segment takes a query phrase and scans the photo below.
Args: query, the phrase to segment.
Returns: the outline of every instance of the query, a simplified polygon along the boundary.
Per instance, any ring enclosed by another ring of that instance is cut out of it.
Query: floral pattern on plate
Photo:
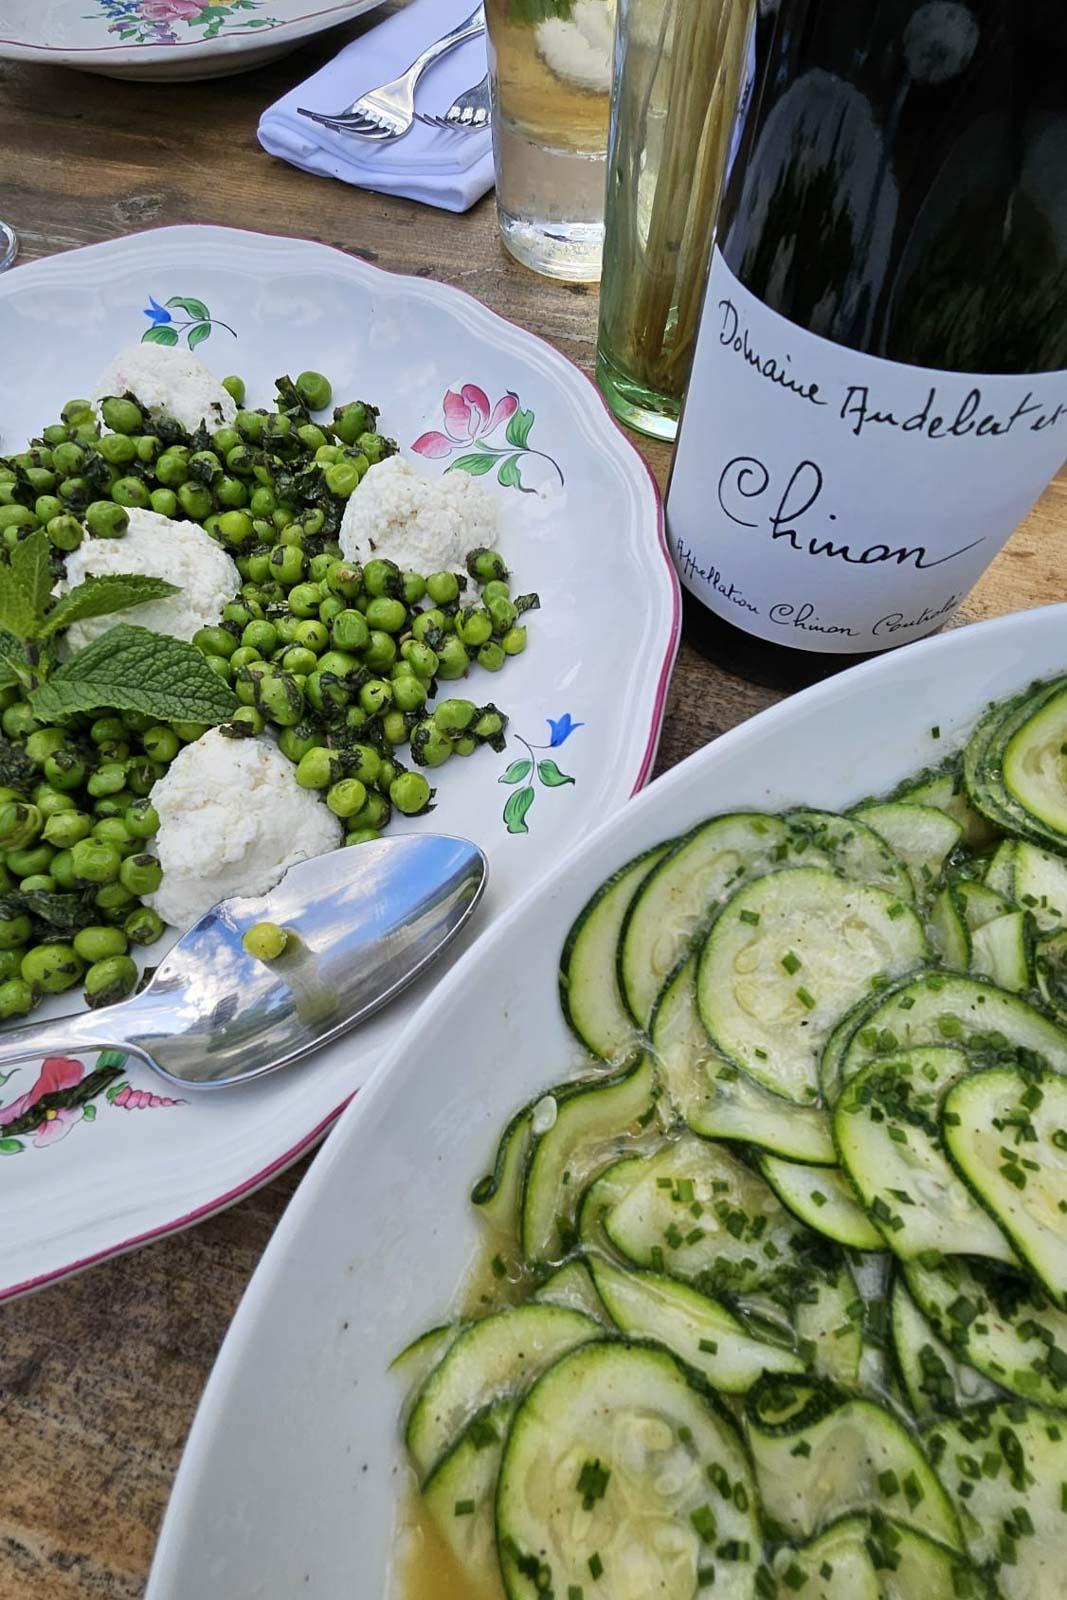
[[[510,734],[527,752],[526,756],[512,761],[497,783],[515,786],[504,807],[503,819],[510,834],[519,835],[529,833],[526,819],[536,797],[535,778],[542,787],[553,789],[575,784],[575,778],[563,772],[552,757],[537,757],[535,752],[554,749],[561,745],[584,723],[573,720],[568,712],[557,719],[546,718],[550,732],[548,743],[534,744],[515,733]]]
[[[62,1141],[77,1124],[95,1122],[101,1096],[106,1104],[127,1110],[184,1105],[182,1101],[135,1088],[122,1077],[127,1058],[124,1052],[104,1051],[98,1056],[95,1068],[87,1073],[83,1061],[68,1057],[48,1057],[43,1061],[35,1080],[27,1090],[0,1108],[0,1155],[21,1154],[29,1145],[40,1149]],[[14,1072],[0,1077],[0,1083],[5,1083],[22,1069],[16,1068]]]
[[[260,13],[265,0],[97,0],[98,9],[87,20],[97,16],[108,22],[108,32],[117,35],[121,41],[141,45],[172,45],[181,42],[183,32],[207,41],[238,30],[255,30],[280,26],[280,19],[267,15],[247,16],[250,12]]]
[[[560,488],[566,483],[563,472],[554,457],[530,447],[529,438],[536,419],[534,410],[522,408],[517,393],[508,390],[492,407],[485,391],[477,385],[468,382],[458,390],[447,390],[442,405],[444,431],[431,430],[418,437],[411,446],[413,451],[427,459],[453,457],[445,471],[462,471],[474,476],[482,476],[494,471],[501,486],[529,493],[538,492],[523,481],[521,468],[524,463],[536,459],[548,464],[557,476]],[[496,432],[505,423],[504,444],[488,442],[488,436]]]

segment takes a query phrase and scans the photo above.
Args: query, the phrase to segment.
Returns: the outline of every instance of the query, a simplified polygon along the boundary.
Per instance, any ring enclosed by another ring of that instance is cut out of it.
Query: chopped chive
[[[800,959],[793,950],[788,950],[779,962],[788,975],[794,975],[800,968],[802,964]]]
[[[699,1339],[699,1348],[702,1352],[713,1355],[717,1353],[719,1347],[717,1341],[705,1338]]]
[[[454,1511],[454,1515],[457,1517],[472,1515],[475,1510],[475,1502],[471,1499],[460,1500],[455,1502]]]
[[[598,1580],[603,1572],[603,1564],[598,1552],[594,1552],[588,1559],[588,1564],[590,1572],[594,1580]]]
[[[760,920],[760,914],[747,909],[742,909],[739,913],[739,920],[748,925],[755,926],[759,924]]]
[[[715,1516],[710,1506],[706,1503],[690,1512],[690,1522],[700,1538],[706,1543],[710,1543],[715,1537],[717,1529],[717,1524]]]
[[[816,1000],[806,988],[802,987],[796,991],[796,997],[801,1004],[808,1010],[813,1010],[816,1005]]]
[[[503,1279],[506,1275],[506,1264],[501,1256],[498,1254],[492,1259],[491,1268],[493,1275],[498,1279]]]
[[[577,1492],[582,1496],[583,1508],[588,1511],[592,1509],[595,1503],[604,1496],[611,1474],[610,1469],[604,1469],[598,1459],[585,1461],[580,1471],[576,1485]]]

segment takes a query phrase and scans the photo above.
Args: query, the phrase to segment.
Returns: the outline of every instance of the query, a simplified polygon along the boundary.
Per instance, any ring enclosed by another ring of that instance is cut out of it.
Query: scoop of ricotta
[[[161,821],[154,843],[164,873],[158,890],[144,898],[167,923],[184,930],[219,901],[233,896],[263,894],[273,887],[292,865],[340,846],[343,826],[314,793],[298,786],[293,765],[268,738],[228,738],[215,728],[182,749],[152,790],[152,801]]]
[[[75,649],[84,647],[120,620],[187,641],[202,627],[217,624],[223,608],[239,589],[242,581],[233,560],[194,522],[179,522],[147,510],[129,508],[129,525],[123,538],[86,539],[67,559],[67,577],[57,588],[62,594],[91,575],[144,574],[164,579],[180,588],[177,594],[130,608],[124,612],[76,623],[69,629],[68,642]]]
[[[596,93],[609,94],[612,85],[615,20],[615,5],[604,0],[575,0],[569,21],[553,16],[538,24],[536,30],[537,48],[549,69],[560,79]]]
[[[144,343],[126,348],[116,355],[98,381],[93,398],[97,407],[104,398],[132,393],[152,417],[167,414],[192,433],[204,422],[211,431],[233,421],[237,412],[236,404],[215,376],[188,350]]]
[[[441,570],[462,569],[466,555],[474,548],[495,546],[500,532],[496,502],[467,474],[459,472],[430,480],[397,454],[371,467],[347,503],[338,540],[347,559],[365,563],[374,556],[391,560],[402,569],[427,574]]]

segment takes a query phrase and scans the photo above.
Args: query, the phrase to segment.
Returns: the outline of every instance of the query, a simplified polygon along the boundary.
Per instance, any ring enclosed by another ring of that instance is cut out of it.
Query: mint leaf
[[[238,703],[232,691],[208,666],[202,653],[192,644],[120,622],[58,669],[28,697],[35,717],[51,722],[76,712],[110,708],[135,711],[167,721],[192,721],[215,725],[232,717]]]
[[[31,639],[35,635],[38,617],[32,596],[13,564],[0,566],[0,629],[19,639]]]
[[[59,599],[46,618],[41,629],[41,637],[48,637],[73,623],[114,613],[180,592],[180,588],[158,577],[141,574],[112,574],[103,576],[91,576]]]
[[[6,686],[16,683],[28,686],[33,682],[32,666],[23,643],[0,624],[0,685]]]
[[[49,539],[43,529],[38,529],[16,544],[11,553],[10,561],[12,570],[31,605],[37,623],[43,617],[50,599],[53,579],[51,568],[51,547]]]

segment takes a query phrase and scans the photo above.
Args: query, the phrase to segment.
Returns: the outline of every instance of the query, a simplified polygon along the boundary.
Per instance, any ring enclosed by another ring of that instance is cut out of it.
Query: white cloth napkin
[[[361,94],[403,72],[423,49],[471,13],[476,0],[412,0],[411,4],[347,46],[333,61],[266,110],[259,123],[258,138],[269,153],[317,175],[328,176],[382,193],[399,195],[455,212],[465,211],[493,186],[494,176],[490,130],[461,133],[432,129],[416,121],[411,131],[399,140],[375,143],[325,128],[298,114],[297,106],[332,113],[356,99]],[[429,114],[443,115],[459,93],[480,81],[486,70],[485,34],[457,46],[428,70],[417,91],[416,107]]]

